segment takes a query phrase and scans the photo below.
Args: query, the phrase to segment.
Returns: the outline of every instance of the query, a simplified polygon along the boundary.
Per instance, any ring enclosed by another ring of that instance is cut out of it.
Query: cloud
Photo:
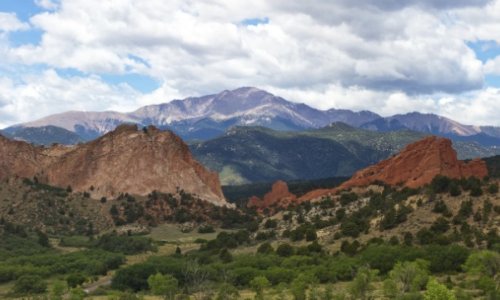
[[[314,1],[314,5],[279,0],[267,2],[261,0],[252,5],[236,5],[226,0],[204,2],[162,1],[122,1],[112,4],[95,0],[62,1],[61,9],[50,13],[42,13],[32,18],[31,23],[44,32],[41,45],[17,47],[13,52],[17,60],[27,64],[46,64],[58,68],[74,68],[85,72],[122,74],[128,72],[135,72],[156,78],[179,90],[201,93],[220,88],[270,83],[281,88],[300,86],[307,88],[338,83],[344,86],[360,86],[377,90],[389,90],[420,94],[439,92],[453,93],[478,89],[483,85],[482,64],[462,40],[450,34],[440,18],[422,7],[431,6],[431,1],[424,5],[400,5],[398,1],[370,2],[354,6],[344,1],[336,2]],[[240,22],[250,19],[266,19],[264,23],[246,26]],[[453,2],[439,1],[437,8],[454,7]],[[147,66],[130,59],[131,55],[145,61]],[[477,1],[478,6],[485,1]]]
[[[485,72],[485,73],[495,75],[500,75],[500,56],[497,56],[496,58],[488,60],[485,64],[484,68]]]
[[[452,30],[457,36],[463,39],[471,41],[494,41],[500,45],[500,1],[496,0],[497,1],[491,1],[484,7],[470,7],[457,10],[451,14]]]
[[[54,10],[58,8],[59,8],[59,4],[57,0],[36,0],[34,1],[36,5],[47,10]]]
[[[454,97],[453,101],[449,101],[440,107],[439,112],[444,115],[452,119],[459,120],[465,124],[480,125],[493,125],[500,126],[500,121],[498,117],[498,113],[500,110],[500,90],[499,88],[490,87],[483,90],[476,92],[471,95]]]
[[[345,88],[337,85],[332,85],[322,90],[278,89],[269,86],[265,88],[278,95],[296,102],[305,102],[321,109],[335,108],[340,109],[351,109],[356,111],[365,110],[368,102],[371,110],[383,116],[390,116],[396,114],[413,112],[432,113],[442,115],[469,125],[489,125],[500,126],[500,120],[497,115],[500,110],[500,89],[491,87],[467,94],[455,95],[443,94],[431,95],[408,95],[402,92],[376,91],[358,87]]]
[[[12,13],[0,12],[0,32],[9,32],[25,30],[29,29],[29,25],[28,24],[23,22],[18,19],[15,13]]]
[[[332,108],[370,109],[385,115],[416,110],[460,116],[470,123],[495,122],[481,105],[489,104],[495,92],[484,90],[485,74],[498,74],[498,56],[483,64],[466,42],[481,40],[500,41],[500,1],[430,0],[416,1],[379,0],[299,1],[275,0],[236,1],[230,0],[189,1],[181,0],[162,1],[36,0],[37,5],[47,10],[32,17],[29,25],[22,23],[15,25],[16,15],[4,13],[10,21],[3,22],[0,13],[0,29],[21,30],[30,26],[42,32],[41,43],[14,47],[1,40],[0,54],[8,64],[36,69],[34,78],[24,78],[22,85],[8,76],[4,78],[18,94],[11,93],[9,103],[3,106],[3,117],[16,121],[28,118],[14,102],[18,101],[27,107],[27,91],[46,89],[53,99],[42,93],[33,94],[45,114],[66,109],[106,109],[165,102],[172,99],[213,93],[242,86],[255,86],[267,89],[279,95],[323,109]],[[161,87],[149,94],[138,93],[127,86],[108,84],[101,79],[108,75],[136,74],[153,78]],[[79,77],[65,78],[50,70],[70,68],[82,73]],[[46,81],[47,87],[35,78],[39,68],[48,68],[40,80]],[[75,85],[69,89],[75,100],[69,100],[63,84]],[[459,114],[464,107],[470,108],[475,114]],[[94,97],[100,101],[89,101],[87,97]],[[4,83],[4,91],[8,91],[9,84]]]
[[[15,80],[5,77],[0,77],[0,126],[10,125],[40,118],[50,114],[72,110],[80,110],[89,111],[100,110],[104,108],[121,111],[129,111],[136,107],[139,94],[127,85],[117,85],[111,86],[106,84],[97,77],[80,77],[76,76],[65,78],[60,76],[53,70],[48,69],[39,74],[25,75]]]

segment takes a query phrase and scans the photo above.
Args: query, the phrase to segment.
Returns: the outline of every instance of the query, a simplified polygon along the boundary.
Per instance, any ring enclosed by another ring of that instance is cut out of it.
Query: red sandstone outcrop
[[[121,125],[116,130],[88,143],[71,147],[56,146],[48,148],[36,147],[29,144],[0,137],[0,179],[12,176],[26,177],[30,178],[37,176],[40,180],[56,186],[64,187],[71,186],[74,191],[91,191],[92,197],[114,197],[122,193],[127,193],[139,195],[146,195],[154,190],[167,193],[175,193],[178,188],[195,195],[216,205],[227,205],[221,189],[218,175],[207,170],[193,158],[187,145],[176,135],[169,131],[161,131],[153,127],[149,127],[145,130],[140,130],[134,125]]]
[[[21,177],[32,177],[40,167],[40,160],[43,158],[40,152],[40,149],[38,149],[29,144],[23,142],[10,140],[0,135],[0,178],[5,178],[15,174]]]
[[[298,200],[295,194],[290,193],[286,182],[282,181],[278,181],[273,184],[271,191],[264,195],[263,200],[255,196],[251,197],[247,205],[250,208],[256,208],[257,210],[262,212],[265,208],[272,210],[275,208],[285,208],[292,204],[298,203]]]
[[[352,178],[337,188],[329,190],[318,190],[308,193],[300,198],[301,202],[314,199],[345,189],[361,186],[367,186],[374,182],[378,181],[393,185],[400,185],[413,188],[421,187],[431,182],[434,177],[438,175],[443,175],[452,178],[465,178],[473,176],[482,178],[488,175],[488,170],[484,161],[477,159],[468,162],[458,161],[456,152],[452,147],[452,141],[445,138],[429,137],[409,145],[398,154],[377,164],[357,172]]]

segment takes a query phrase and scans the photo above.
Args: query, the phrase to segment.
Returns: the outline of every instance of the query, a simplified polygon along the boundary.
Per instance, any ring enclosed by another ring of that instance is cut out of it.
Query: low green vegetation
[[[91,248],[101,249],[109,252],[120,253],[128,255],[157,250],[153,243],[151,239],[139,236],[125,236],[114,234],[105,234],[93,243],[91,243]]]
[[[208,297],[217,295],[223,281],[223,288],[237,291],[253,290],[256,299],[269,299],[270,295],[284,289],[296,299],[308,299],[315,286],[327,287],[342,282],[348,282],[348,293],[355,299],[373,299],[373,295],[383,295],[390,299],[454,299],[462,286],[480,290],[482,294],[491,297],[498,297],[500,292],[495,284],[499,278],[500,253],[489,251],[472,251],[459,245],[396,246],[385,243],[365,245],[354,255],[347,255],[341,252],[331,254],[326,252],[321,246],[314,242],[307,245],[298,247],[284,243],[275,248],[268,243],[261,244],[255,253],[230,254],[224,244],[208,249],[202,246],[199,251],[195,251],[185,255],[155,256],[142,263],[120,269],[113,278],[112,287],[119,290],[131,290],[137,293],[150,293],[158,295],[160,290],[169,299],[174,296],[166,293],[174,291],[180,294],[202,294]],[[448,275],[458,279],[448,283],[434,278],[447,278]],[[166,284],[173,288],[161,290]],[[232,256],[228,260],[221,253]],[[226,236],[218,240],[227,240]],[[468,276],[456,276],[464,273]]]
[[[146,210],[169,202],[175,213],[167,215],[172,223],[159,225],[146,236],[133,235],[129,226],[119,229],[125,235],[115,233],[63,236],[48,235],[40,230],[29,230],[0,219],[0,289],[0,296],[15,298],[37,295],[51,299],[141,299],[400,299],[500,299],[500,238],[497,227],[500,211],[494,179],[470,179],[456,180],[437,176],[428,186],[418,189],[379,185],[365,190],[349,190],[313,203],[306,202],[283,209],[272,215],[259,215],[252,211],[199,206],[196,199],[187,194],[176,197],[151,193],[143,206]],[[134,215],[139,201],[125,194],[117,203],[117,217],[126,222],[129,214]],[[183,210],[191,206],[204,212],[201,216]],[[206,216],[218,221],[206,222]],[[122,209],[128,205],[132,212]],[[144,214],[138,220],[145,221]]]
[[[22,227],[4,221],[0,227],[0,284],[13,283],[13,287],[10,291],[10,296],[23,295],[42,294],[47,292],[59,294],[57,281],[52,287],[52,292],[48,288],[48,281],[57,278],[69,288],[75,288],[91,280],[107,274],[111,270],[116,270],[125,263],[125,255],[155,250],[152,240],[144,237],[128,236],[121,236],[114,234],[107,234],[95,239],[73,238],[63,238],[61,244],[67,244],[71,246],[86,247],[81,250],[65,253],[53,247],[49,242],[49,238],[41,232],[32,232]]]

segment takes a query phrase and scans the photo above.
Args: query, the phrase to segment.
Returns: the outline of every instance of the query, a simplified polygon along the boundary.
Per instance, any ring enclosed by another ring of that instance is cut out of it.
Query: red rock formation
[[[273,209],[278,208],[285,208],[292,204],[298,203],[298,200],[295,194],[290,193],[286,182],[282,181],[278,181],[273,184],[271,191],[269,192],[261,199],[255,196],[251,197],[247,205],[250,208],[256,208],[257,210],[262,212],[266,208],[272,211]]]
[[[442,175],[452,178],[466,178],[472,176],[482,178],[488,175],[488,171],[485,162],[479,159],[473,160],[467,163],[457,159],[457,155],[452,147],[452,143],[449,139],[434,137],[429,137],[409,145],[398,154],[386,160],[358,172],[349,180],[336,189],[328,190],[319,190],[310,192],[300,198],[301,201],[312,200],[333,193],[340,190],[361,186],[367,186],[374,182],[379,181],[392,185],[401,185],[413,188],[420,187],[430,183],[435,176]]]
[[[207,170],[192,157],[188,147],[180,138],[170,131],[160,131],[152,126],[144,130],[140,130],[134,125],[121,125],[116,130],[88,143],[71,147],[56,146],[48,148],[36,147],[23,142],[13,141],[0,137],[0,179],[12,176],[27,177],[31,178],[36,176],[41,180],[53,185],[63,187],[71,186],[74,191],[88,191],[92,188],[92,197],[114,197],[122,193],[145,195],[155,190],[167,193],[175,193],[178,187],[216,205],[227,205],[220,186],[218,175]]]

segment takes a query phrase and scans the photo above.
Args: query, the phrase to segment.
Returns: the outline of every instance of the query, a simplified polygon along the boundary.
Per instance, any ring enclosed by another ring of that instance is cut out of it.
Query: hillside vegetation
[[[229,130],[225,135],[208,141],[190,144],[191,150],[194,156],[204,165],[208,168],[219,172],[220,178],[223,185],[234,185],[281,180],[313,179],[344,176],[350,176],[358,170],[378,162],[396,153],[407,145],[423,138],[426,134],[408,131],[378,132],[354,128],[342,123],[336,123],[321,129],[289,132],[277,131],[261,127],[237,127]],[[496,154],[494,150],[482,147],[475,143],[458,142],[453,145],[458,154],[460,159],[490,156]]]
[[[500,155],[498,156],[490,157],[483,159],[486,161],[488,168],[490,176],[496,178],[500,178]]]
[[[496,299],[500,296],[498,268],[492,267],[500,264],[500,237],[498,231],[500,220],[500,202],[498,182],[492,179],[481,180],[473,178],[459,180],[438,176],[429,185],[419,189],[392,187],[377,184],[364,188],[356,188],[316,201],[289,207],[272,215],[262,215],[255,219],[251,211],[220,211],[221,223],[211,225],[201,224],[181,232],[159,226],[152,237],[162,240],[156,241],[127,232],[122,236],[112,233],[83,238],[63,237],[56,248],[49,243],[49,237],[39,231],[31,231],[2,220],[0,276],[5,284],[0,284],[4,297],[54,294],[58,289],[59,295],[73,299],[133,299],[155,297],[167,299],[341,299]],[[120,207],[114,219],[115,223],[127,219]],[[60,253],[67,246],[78,247],[70,253]],[[172,208],[178,205],[167,201],[162,206]],[[123,203],[137,203],[125,197]],[[220,226],[235,230],[219,231]],[[156,195],[148,199],[159,199],[163,197]],[[88,295],[78,286],[88,289]],[[59,264],[53,259],[57,255]]]
[[[63,189],[40,183],[35,179],[11,179],[0,182],[0,216],[2,220],[57,235],[91,235],[114,229],[119,226],[132,225],[141,231],[145,228],[165,223],[175,223],[212,224],[216,226],[237,227],[253,218],[244,216],[240,212],[232,208],[216,206],[200,199],[195,196],[180,190],[175,194],[168,194],[153,192],[146,196],[138,196],[123,194],[114,199],[108,199],[104,197],[97,199],[91,197],[92,190],[81,192],[73,192],[70,187]]]

